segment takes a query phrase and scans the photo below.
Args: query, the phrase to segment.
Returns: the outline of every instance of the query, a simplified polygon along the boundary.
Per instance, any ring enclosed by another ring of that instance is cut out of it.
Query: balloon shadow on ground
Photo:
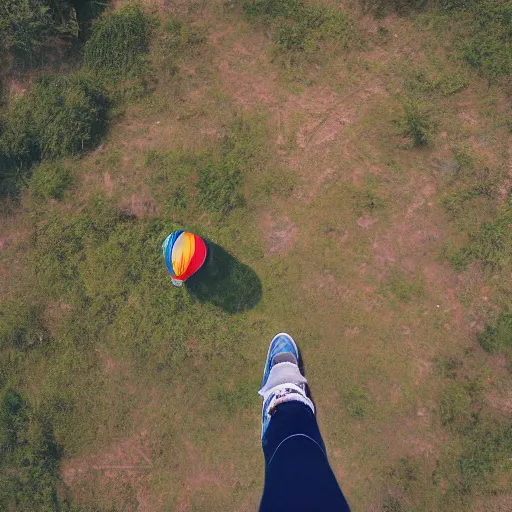
[[[262,294],[262,287],[260,279],[250,267],[242,263],[220,246],[210,241],[206,241],[208,249],[208,256],[202,268],[187,280],[186,286],[191,295],[201,302],[209,302],[231,314],[239,313],[252,308],[260,301]]]

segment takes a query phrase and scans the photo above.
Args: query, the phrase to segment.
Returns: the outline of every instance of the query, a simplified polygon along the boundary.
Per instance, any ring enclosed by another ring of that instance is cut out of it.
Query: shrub
[[[0,4],[0,30],[3,46],[21,60],[32,64],[36,58],[40,56],[42,48],[46,45],[49,37],[56,33],[57,27],[47,3],[42,0],[3,0]]]
[[[109,103],[107,93],[101,84],[91,76],[83,73],[76,73],[60,77],[53,78],[46,76],[40,77],[31,93],[10,103],[0,120],[0,190],[5,194],[14,191],[31,165],[38,162],[43,158],[51,158],[80,153],[93,147],[98,141],[106,129]]]
[[[71,185],[73,181],[71,170],[67,168],[60,162],[50,161],[52,162],[45,162],[38,166],[33,170],[30,182],[30,189],[34,197],[46,200],[53,199],[62,200],[64,193]]]
[[[119,10],[102,15],[93,25],[91,35],[84,47],[84,55],[85,63],[88,67],[114,75],[126,75],[138,69],[141,63],[141,56],[147,51],[149,36],[149,20],[138,5],[129,5]]]
[[[481,346],[488,352],[492,353],[512,350],[512,313],[501,313],[494,325],[487,325],[484,330],[478,334],[478,340]]]
[[[13,100],[1,115],[0,122],[0,196],[15,192],[22,176],[32,163],[40,160],[41,153],[38,135],[32,116],[32,103],[25,98],[21,98]]]
[[[33,117],[38,136],[42,157],[59,157],[82,152],[94,146],[106,129],[108,105],[108,99],[105,89],[91,76],[80,73],[76,73],[59,78],[41,77],[38,82],[32,97],[33,107]]]
[[[78,38],[80,32],[84,30],[92,17],[98,14],[105,7],[101,2],[93,0],[3,0],[0,4],[0,46],[12,55],[16,64],[29,65],[34,65],[39,63],[44,59],[44,52],[56,47],[53,43],[55,38],[62,38],[67,41]]]
[[[405,102],[403,106],[404,112],[403,119],[399,121],[403,129],[403,135],[410,138],[415,146],[419,147],[427,145],[430,141],[434,130],[433,122],[431,117],[430,108],[425,104],[418,101],[410,100]]]

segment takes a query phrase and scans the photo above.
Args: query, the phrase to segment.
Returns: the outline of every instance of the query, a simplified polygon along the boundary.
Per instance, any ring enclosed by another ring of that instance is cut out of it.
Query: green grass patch
[[[441,424],[452,432],[463,431],[471,421],[472,405],[472,398],[467,385],[459,380],[448,384],[442,389],[439,402],[439,413]]]
[[[501,313],[493,324],[487,325],[483,331],[479,333],[477,337],[480,344],[487,352],[494,353],[503,353],[507,358],[511,372],[512,370],[512,313]]]
[[[45,200],[55,199],[56,200],[62,200],[66,191],[70,188],[73,183],[72,170],[63,163],[59,161],[48,161],[34,168],[29,183],[30,192],[35,198]]]
[[[358,385],[354,385],[346,390],[342,390],[342,402],[349,416],[358,419],[365,418],[371,409],[371,396],[369,390],[366,388]]]
[[[512,223],[512,205],[510,199],[506,204],[502,206],[495,220],[483,222],[477,232],[469,234],[469,244],[451,254],[449,258],[453,265],[458,269],[464,268],[470,262],[476,260],[480,261],[484,266],[491,270],[499,270],[505,268],[510,264],[512,251],[512,231],[510,227]]]
[[[86,66],[94,70],[103,72],[113,77],[127,77],[134,74],[139,74],[143,65],[143,56],[148,51],[150,23],[149,19],[137,4],[129,4],[121,9],[105,13],[93,23],[91,34],[84,47],[84,61]]]
[[[338,8],[309,4],[301,0],[286,0],[280,3],[273,0],[243,0],[242,5],[244,14],[249,21],[263,24],[271,29],[273,41],[282,52],[310,52],[318,49],[323,43],[332,44],[341,49],[347,49],[350,43],[355,37],[355,30],[347,13]]]
[[[470,18],[466,24],[463,38],[459,39],[461,53],[470,65],[481,70],[483,74],[493,80],[512,75],[512,7],[510,3],[497,0],[485,0],[483,1],[475,1],[470,3]]]

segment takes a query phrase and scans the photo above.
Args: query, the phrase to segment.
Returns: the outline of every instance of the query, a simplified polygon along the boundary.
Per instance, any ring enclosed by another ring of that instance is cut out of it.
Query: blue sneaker
[[[262,418],[262,438],[278,405],[290,401],[299,401],[310,407],[314,414],[314,405],[307,395],[307,381],[298,368],[299,360],[299,354],[295,341],[288,333],[279,333],[273,339],[270,345],[264,370],[262,385],[259,394],[263,397]]]
[[[261,387],[264,388],[267,382],[272,366],[280,362],[280,359],[285,357],[290,359],[290,362],[294,362],[298,366],[299,355],[296,343],[290,335],[286,333],[278,333],[272,340],[269,347],[264,371],[262,385]],[[274,363],[274,358],[279,355],[281,356]]]

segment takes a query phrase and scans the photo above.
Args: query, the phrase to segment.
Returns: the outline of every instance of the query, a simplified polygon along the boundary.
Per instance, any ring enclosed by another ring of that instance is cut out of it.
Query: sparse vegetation
[[[403,118],[397,122],[401,126],[403,136],[410,138],[414,146],[420,147],[425,146],[430,142],[434,129],[434,125],[431,112],[432,108],[424,102],[413,100],[407,100],[403,105]]]
[[[210,511],[256,507],[263,484],[258,426],[258,387],[268,342],[278,329],[290,330],[302,351],[330,461],[354,511],[375,508],[386,512],[485,509],[506,495],[512,454],[509,412],[512,325],[510,295],[511,217],[509,163],[510,112],[505,83],[510,65],[509,1],[365,2],[383,19],[315,0],[253,0],[194,4],[172,12],[147,2],[118,7],[93,0],[11,0],[0,7],[3,70],[0,111],[0,378],[0,510],[81,512],[189,509]],[[182,289],[172,287],[160,254],[163,238],[174,229],[189,229],[207,240],[208,260]],[[13,33],[15,17],[23,30]],[[371,494],[363,484],[374,482]]]
[[[317,49],[322,42],[330,42],[343,49],[347,48],[351,39],[353,39],[355,32],[347,14],[342,9],[309,4],[301,0],[287,0],[283,2],[276,2],[272,0],[243,0],[243,10],[247,18],[272,28],[274,42],[284,51],[311,51]]]

